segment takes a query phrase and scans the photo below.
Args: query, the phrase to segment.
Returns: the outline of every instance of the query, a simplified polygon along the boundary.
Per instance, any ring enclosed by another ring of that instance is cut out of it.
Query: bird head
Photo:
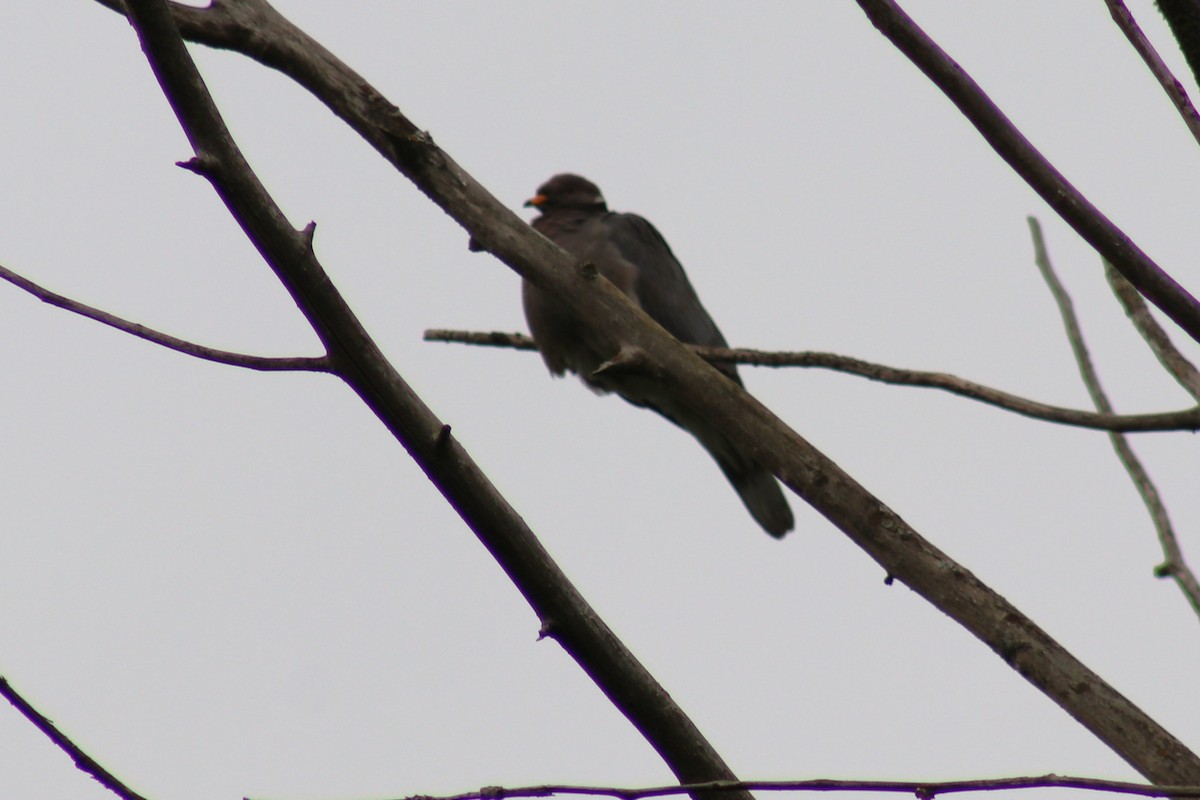
[[[539,187],[535,196],[526,201],[525,207],[533,207],[544,213],[559,209],[606,211],[607,207],[604,199],[598,187],[590,181],[580,176],[568,173],[564,173],[554,176]]]

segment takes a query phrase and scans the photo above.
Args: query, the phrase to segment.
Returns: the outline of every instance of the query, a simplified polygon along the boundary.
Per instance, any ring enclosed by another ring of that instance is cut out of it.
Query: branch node
[[[443,448],[448,444],[451,437],[451,425],[447,424],[443,424],[435,436],[434,445],[437,448]]]
[[[626,345],[622,345],[615,355],[601,364],[591,373],[590,377],[595,377],[611,375],[632,374],[651,375],[656,372],[654,363],[641,348]]]
[[[557,624],[553,619],[547,618],[542,621],[538,632],[537,641],[541,641],[548,638],[552,639],[556,639]]]
[[[213,159],[203,156],[198,155],[183,161],[176,162],[176,166],[203,177],[210,180],[214,177],[217,169],[217,162]]]
[[[317,225],[315,221],[310,221],[300,232],[307,250],[311,253],[313,252],[313,244]]]

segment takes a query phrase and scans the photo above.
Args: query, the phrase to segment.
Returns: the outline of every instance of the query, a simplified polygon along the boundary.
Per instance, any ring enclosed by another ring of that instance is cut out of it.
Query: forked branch
[[[1155,569],[1156,576],[1173,578],[1197,614],[1200,615],[1200,584],[1186,563],[1164,503],[1144,466],[1133,451],[1126,436],[1117,432],[1110,432],[1110,440],[1118,458],[1126,470],[1148,510],[1164,553],[1164,562]],[[1103,413],[1112,414],[1112,405],[1103,388],[1089,353],[1070,297],[1054,270],[1044,240],[1040,226],[1035,218],[1029,217],[1035,253],[1035,261],[1057,305],[1083,382],[1097,409]]]

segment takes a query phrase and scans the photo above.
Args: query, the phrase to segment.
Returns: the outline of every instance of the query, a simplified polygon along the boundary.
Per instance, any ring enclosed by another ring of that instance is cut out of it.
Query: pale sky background
[[[0,284],[0,673],[100,761],[150,798],[382,798],[547,782],[641,785],[673,781],[664,764],[553,641],[536,641],[538,619],[421,472],[349,390],[330,376],[262,374],[194,361],[65,313]],[[827,350],[904,367],[942,370],[1047,402],[1088,408],[1056,311],[1033,265],[1025,215],[1039,215],[1115,405],[1126,413],[1184,408],[1189,400],[1158,368],[1106,290],[1097,256],[1048,210],[850,0],[766,3],[276,2],[277,7],[372,82],[513,209],[553,172],[576,171],[598,182],[613,209],[643,213],[664,233],[731,343],[762,348]],[[524,331],[517,276],[489,256],[467,252],[467,235],[308,94],[241,55],[192,48],[246,156],[297,227],[317,221],[316,249],[327,270],[403,375],[454,431],[597,609],[690,715],[741,777],[947,779],[1056,772],[1135,780],[1129,767],[957,625],[897,583],[796,497],[797,531],[779,543],[760,532],[702,449],[656,416],[548,376],[537,355],[421,342],[425,327]],[[1192,748],[1200,748],[1200,625],[1174,585],[1151,576],[1161,557],[1148,518],[1103,434],[1040,423],[947,395],[815,371],[742,369],[750,391]],[[0,263],[75,298],[199,342],[262,355],[316,354],[315,337],[203,180],[173,165],[192,155],[125,21],[92,2],[9,0],[0,33],[5,122],[0,128]],[[909,0],[904,5],[1080,189],[1185,286],[1200,291],[1197,145],[1098,0]],[[0,708],[0,799],[109,797],[7,705]],[[1193,563],[1200,567],[1200,470],[1193,436],[1141,435],[1134,444],[1159,485]],[[1149,0],[1129,4],[1189,89],[1195,88]]]

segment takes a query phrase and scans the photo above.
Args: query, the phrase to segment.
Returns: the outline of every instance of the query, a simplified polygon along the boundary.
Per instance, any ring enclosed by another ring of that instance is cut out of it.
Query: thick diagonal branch
[[[1014,606],[918,534],[903,519],[750,396],[652,322],[608,282],[588,280],[563,251],[535,233],[362,78],[259,0],[244,0],[235,6],[243,17],[213,16],[195,30],[207,42],[239,51],[294,78],[321,99],[470,234],[476,243],[559,301],[615,353],[622,345],[640,348],[659,367],[674,392],[728,436],[744,443],[752,454],[894,576],[965,627],[1151,781],[1174,785],[1200,783],[1200,758],[1079,661]],[[385,421],[392,420],[389,389],[399,392],[398,377],[357,351],[365,345],[356,333],[330,351],[354,358],[346,368],[350,381]],[[442,437],[423,427],[402,437],[423,465],[429,464]],[[430,474],[441,488],[456,475]],[[472,520],[477,509],[473,502],[464,517]],[[338,312],[353,320],[347,309]]]
[[[100,784],[124,800],[146,800],[143,796],[137,793],[96,761],[58,728],[55,723],[36,709],[2,677],[0,677],[0,696],[4,697],[13,707],[36,727],[62,751],[69,756],[80,770],[91,776]]]
[[[1038,151],[965,71],[891,0],[857,0],[874,25],[931,80],[953,102],[984,138],[1021,178],[1085,240],[1118,269],[1138,290],[1196,340],[1200,342],[1200,303],[1160,267],[1092,204]]]
[[[688,717],[602,621],[547,554],[528,527],[449,432],[383,356],[317,261],[307,233],[293,229],[243,158],[218,113],[163,0],[127,0],[130,15],[154,72],[197,155],[190,167],[208,178],[234,217],[278,277],[327,348],[332,371],[344,379],[398,439],[513,580],[542,621],[542,630],[566,649],[657,750],[682,782],[737,779]],[[752,800],[747,792],[734,792],[733,800]],[[241,2],[239,9],[257,4]]]

